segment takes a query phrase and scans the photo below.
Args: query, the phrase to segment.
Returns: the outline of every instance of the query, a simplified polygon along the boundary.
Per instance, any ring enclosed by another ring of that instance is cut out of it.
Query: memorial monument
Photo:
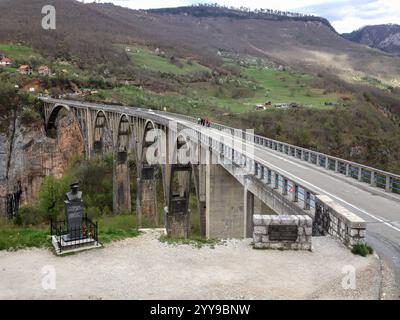
[[[67,226],[68,234],[64,236],[64,241],[72,241],[77,240],[82,238],[82,225],[84,213],[84,207],[82,197],[82,193],[79,189],[79,183],[74,183],[70,185],[71,190],[66,194],[65,207]]]

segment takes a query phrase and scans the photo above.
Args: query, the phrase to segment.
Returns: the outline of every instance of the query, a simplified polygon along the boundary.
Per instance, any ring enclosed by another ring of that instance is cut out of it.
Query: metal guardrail
[[[354,179],[385,190],[385,191],[400,194],[400,175],[387,172],[371,167],[336,157],[331,156],[315,151],[275,140],[257,135],[248,133],[244,131],[216,123],[212,123],[211,127],[218,130],[232,133],[239,130],[242,131],[242,139],[253,142],[257,145],[265,149],[270,149],[296,158],[317,166]],[[192,122],[197,123],[197,119],[193,117],[166,112],[160,111],[156,113],[166,114]]]
[[[218,139],[214,139],[205,132],[202,132],[192,128],[187,128],[186,134],[189,134],[190,137],[194,139],[200,139],[201,143],[216,151],[220,156],[222,158],[227,160],[233,164],[244,169],[244,174],[254,176],[262,183],[271,189],[280,194],[287,200],[295,204],[300,209],[304,211],[306,215],[314,216],[317,191],[307,187],[295,181],[289,177],[279,172],[279,170],[273,169],[264,164],[262,159],[258,159],[252,154],[244,150],[223,142]]]

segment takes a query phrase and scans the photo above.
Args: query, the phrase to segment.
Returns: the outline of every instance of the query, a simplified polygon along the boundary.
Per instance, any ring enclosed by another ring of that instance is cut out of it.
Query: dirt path
[[[172,246],[158,241],[159,232],[149,231],[139,237],[114,243],[103,249],[97,249],[63,257],[57,257],[48,250],[37,249],[14,252],[0,251],[0,299],[126,299],[317,299],[326,298],[341,299],[378,299],[381,279],[380,263],[376,255],[365,258],[353,255],[342,245],[333,239],[320,237],[313,239],[314,252],[265,251],[252,250],[249,240],[231,240],[222,245],[217,245],[214,249],[207,247],[199,249],[186,245]],[[54,267],[56,274],[56,290],[43,290],[42,283],[44,266]],[[356,290],[342,289],[342,279],[346,276],[342,272],[346,265],[356,269]]]

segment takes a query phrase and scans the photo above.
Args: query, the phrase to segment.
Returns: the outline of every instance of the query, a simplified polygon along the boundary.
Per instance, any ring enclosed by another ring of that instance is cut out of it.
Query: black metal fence
[[[98,241],[98,222],[95,223],[85,216],[82,220],[82,222],[80,225],[76,225],[72,227],[67,225],[67,221],[55,221],[51,220],[50,229],[50,233],[53,240],[56,240],[59,252],[66,248],[71,249],[99,242]]]

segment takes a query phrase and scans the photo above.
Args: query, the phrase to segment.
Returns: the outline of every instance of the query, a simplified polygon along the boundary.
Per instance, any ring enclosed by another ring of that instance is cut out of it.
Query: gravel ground
[[[160,231],[148,230],[139,237],[113,243],[102,249],[97,249],[59,258],[48,250],[40,249],[23,250],[15,252],[0,251],[0,299],[191,299],[378,299],[381,291],[382,277],[380,260],[374,255],[364,258],[354,255],[339,242],[327,237],[313,238],[313,252],[276,251],[270,250],[254,250],[250,245],[250,240],[229,240],[213,249],[209,247],[197,248],[187,245],[169,245],[158,241]],[[53,266],[56,273],[56,290],[43,290],[42,283],[44,266]],[[345,266],[353,266],[356,271],[356,289],[342,289],[342,280],[345,275],[342,271]]]

